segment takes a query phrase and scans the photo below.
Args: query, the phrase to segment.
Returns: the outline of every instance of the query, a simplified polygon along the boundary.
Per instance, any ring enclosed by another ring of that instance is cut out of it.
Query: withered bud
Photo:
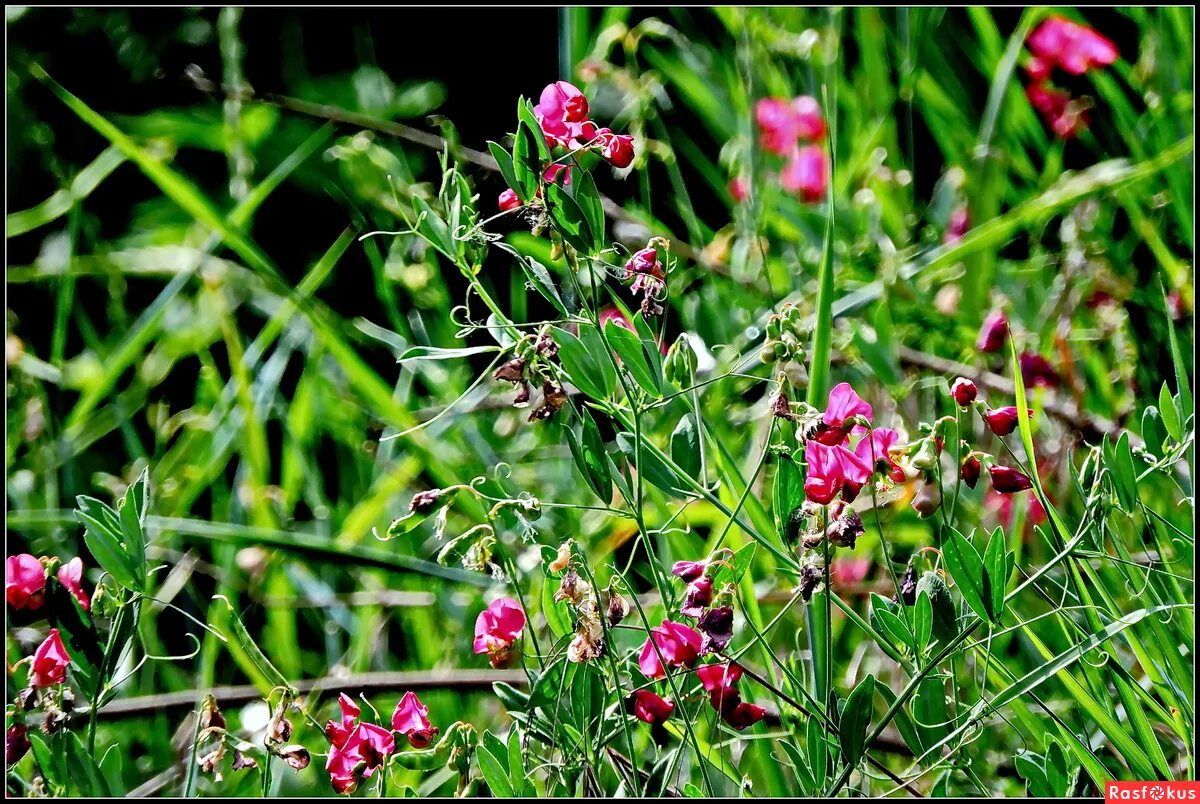
[[[440,489],[431,489],[415,494],[412,498],[409,505],[409,511],[421,514],[426,514],[432,511],[436,506],[439,500],[445,492]]]
[[[781,388],[779,392],[775,395],[772,405],[772,412],[775,417],[792,421],[796,421],[799,418],[797,414],[791,410],[790,401],[785,391]]]
[[[20,707],[25,711],[29,711],[36,707],[37,699],[37,689],[31,686],[24,689],[18,694],[17,701]]]
[[[259,767],[257,760],[235,749],[233,755],[232,770],[237,771],[248,768],[255,769]]]
[[[917,572],[915,564],[909,564],[901,580],[899,591],[900,602],[905,606],[911,606],[915,605],[917,593]]]
[[[559,346],[547,332],[543,331],[539,336],[536,343],[535,349],[538,355],[547,359],[554,359],[558,354]]]
[[[574,605],[579,605],[590,588],[589,584],[579,578],[575,570],[571,569],[564,573],[559,589],[554,594],[553,598],[554,602],[568,601]]]
[[[555,559],[546,566],[549,572],[561,572],[568,566],[571,556],[571,548],[572,544],[571,540],[567,540],[560,545]]]
[[[836,520],[829,526],[829,537],[832,544],[851,549],[854,548],[857,538],[865,532],[865,527],[859,515],[855,511],[850,511]]]
[[[518,383],[523,381],[526,363],[526,359],[518,357],[511,360],[500,366],[493,374],[493,379],[499,381],[505,381],[513,383]]]
[[[523,407],[529,403],[531,396],[531,390],[530,385],[526,382],[522,381],[520,384],[520,391],[513,401],[513,406],[518,408]]]
[[[310,764],[310,755],[307,749],[300,745],[287,745],[277,751],[276,755],[283,759],[288,766],[297,771],[305,769]]]
[[[546,381],[543,385],[543,401],[530,415],[528,421],[545,420],[553,416],[566,402],[568,397],[561,387],[550,381]]]
[[[812,595],[818,586],[823,582],[824,576],[824,572],[822,568],[810,564],[802,567],[800,574],[799,590],[802,598],[806,603],[810,601]]]
[[[623,596],[616,592],[609,592],[606,616],[610,626],[615,626],[630,614],[630,604]]]
[[[266,741],[276,743],[284,743],[291,739],[293,727],[290,721],[286,718],[287,704],[286,700],[281,701],[268,725]]]
[[[214,697],[210,694],[205,696],[202,702],[200,717],[200,727],[202,732],[213,730],[225,730],[227,727],[226,721],[222,714]]]
[[[42,727],[42,731],[49,736],[64,728],[68,720],[68,715],[55,705],[51,704],[46,706],[45,717]]]

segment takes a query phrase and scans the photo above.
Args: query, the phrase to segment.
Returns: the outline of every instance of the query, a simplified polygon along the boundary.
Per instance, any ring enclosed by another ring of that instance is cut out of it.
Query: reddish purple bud
[[[703,614],[697,623],[698,627],[703,634],[701,653],[723,651],[733,637],[733,608],[727,605],[712,608]]]
[[[6,732],[6,765],[11,766],[20,760],[29,750],[31,746],[27,736],[27,726],[20,724],[13,724]]]
[[[1056,388],[1061,385],[1061,378],[1058,372],[1046,358],[1036,353],[1024,352],[1019,357],[1019,364],[1022,375],[1023,381],[1027,387],[1049,387]]]
[[[639,720],[652,725],[660,724],[668,719],[675,707],[674,703],[669,699],[665,699],[649,690],[643,689],[637,689],[627,699],[627,710]]]
[[[502,211],[509,211],[521,207],[522,203],[515,191],[510,188],[500,194],[498,200],[498,208]]]
[[[628,135],[622,135],[608,134],[602,138],[601,152],[604,159],[616,168],[627,168],[632,162],[635,156],[633,136]]]
[[[987,316],[980,331],[977,341],[977,348],[981,351],[987,353],[995,353],[1002,349],[1008,333],[1008,322],[1004,314],[998,311],[994,311]]]
[[[994,490],[1002,494],[1010,494],[1028,490],[1032,488],[1032,483],[1029,477],[1017,470],[1007,467],[993,465],[988,468]]]
[[[707,568],[708,563],[704,561],[678,561],[673,565],[672,574],[676,575],[686,582],[691,583],[703,575]]]
[[[951,386],[951,395],[957,404],[964,408],[968,407],[977,397],[977,388],[974,382],[966,378],[958,377]]]
[[[958,207],[951,213],[944,233],[943,242],[946,244],[951,244],[957,242],[966,232],[969,226],[969,214],[966,207]]]
[[[973,489],[976,487],[981,471],[981,463],[974,453],[969,453],[964,460],[960,468],[960,478],[969,488]]]
[[[713,602],[713,582],[708,576],[703,575],[690,583],[687,589],[684,602],[680,610],[685,616],[696,618],[701,616],[706,608]]]
[[[766,713],[764,708],[755,704],[740,702],[724,715],[725,723],[736,730],[741,731],[757,723],[763,719]]]
[[[986,410],[983,416],[988,426],[995,435],[1006,436],[1010,434],[1016,429],[1018,421],[1018,410],[1014,405]],[[1032,419],[1032,410],[1029,415]]]

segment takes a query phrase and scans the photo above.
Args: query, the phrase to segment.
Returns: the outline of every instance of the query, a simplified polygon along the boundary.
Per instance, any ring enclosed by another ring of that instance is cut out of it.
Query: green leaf
[[[616,323],[614,319],[610,319],[605,326],[605,335],[613,349],[620,358],[622,365],[639,386],[653,398],[658,397],[661,385],[646,356],[642,341],[637,334]]]
[[[140,589],[141,586],[124,547],[108,525],[81,510],[75,510],[75,517],[85,526],[84,542],[102,569],[110,575],[121,586],[132,589]]]
[[[592,254],[592,245],[595,241],[589,224],[584,212],[577,201],[560,185],[556,183],[545,184],[544,190],[547,209],[555,226],[567,242],[582,254]]]
[[[271,686],[267,691],[271,689],[281,689],[295,694],[295,691],[282,674],[263,653],[254,639],[250,634],[230,601],[223,595],[214,595],[212,600],[224,603],[224,616],[228,630],[226,637],[232,636],[234,642],[253,664]]]
[[[500,172],[507,186],[515,191],[520,195],[520,184],[517,179],[512,156],[503,146],[493,141],[488,141],[487,145],[490,153],[496,161]]]
[[[536,152],[544,163],[551,159],[551,152],[543,134],[540,124],[537,120],[534,110],[534,105],[530,100],[523,97],[518,100],[518,116],[519,122],[525,125],[535,136]]]
[[[824,790],[828,777],[828,743],[824,728],[819,718],[813,717],[808,720],[806,731],[806,745],[811,769],[818,790]]]
[[[944,580],[936,572],[926,571],[919,580],[917,586],[918,597],[923,591],[929,597],[932,608],[932,635],[942,643],[949,643],[959,632],[954,603]]]
[[[588,324],[579,326],[579,339],[586,349],[599,373],[597,381],[604,391],[605,398],[611,397],[617,389],[617,370],[614,359],[599,330],[596,326]]]
[[[635,450],[635,440],[633,434],[626,432],[617,434],[616,441],[618,448],[633,467],[638,468],[649,482],[663,491],[678,495],[687,495],[691,493],[686,484],[679,479],[675,471],[649,450],[643,449],[639,452]]]
[[[511,798],[516,793],[509,778],[507,766],[487,748],[481,745],[475,752],[480,772],[495,798]]]
[[[107,797],[111,795],[106,782],[94,760],[81,743],[79,736],[76,732],[64,732],[68,756],[68,767],[74,787],[82,794],[96,798]]]
[[[985,576],[989,582],[985,585],[991,594],[984,601],[987,605],[991,622],[999,622],[1003,613],[1005,592],[1008,574],[1007,553],[1004,534],[1001,528],[996,527],[991,534],[983,558]]]
[[[414,227],[420,235],[453,262],[458,261],[460,244],[455,240],[448,224],[424,199],[419,196],[413,195],[410,200],[417,215],[417,219]]]
[[[548,271],[542,263],[530,257],[522,257],[517,259],[530,285],[559,311],[563,316],[569,316],[569,312],[555,285],[551,276]]]
[[[588,254],[598,253],[604,248],[605,216],[600,195],[591,173],[587,171],[579,170],[573,180],[574,197],[583,213],[592,236],[592,247]]]
[[[915,636],[919,655],[923,655],[929,644],[932,635],[933,617],[932,605],[929,594],[925,590],[918,593],[914,609]]]
[[[919,756],[924,750],[921,740],[921,736],[909,714],[903,706],[896,710],[894,723],[906,745],[913,751],[914,755]],[[896,702],[896,694],[885,684],[877,684],[875,689],[881,696],[889,708]]]
[[[142,525],[143,518],[139,513],[139,504],[134,491],[134,484],[127,489],[119,512],[123,531],[123,543],[126,551],[128,566],[133,574],[136,588],[140,591],[144,590],[147,569],[145,552],[146,548],[144,531]]]
[[[589,352],[580,339],[563,329],[554,328],[553,337],[559,347],[559,359],[562,366],[575,386],[586,395],[597,400],[604,400],[607,396],[602,385],[603,376]],[[581,334],[587,329],[581,325]]]
[[[507,744],[507,754],[510,776],[514,789],[514,795],[519,796],[524,794],[527,786],[521,747],[520,732],[515,725],[509,732]]]
[[[943,540],[943,559],[950,574],[957,584],[964,599],[974,612],[983,620],[990,620],[990,603],[984,602],[990,599],[990,585],[984,576],[982,562],[976,548],[960,533],[951,526],[949,537]]]
[[[693,477],[699,477],[701,465],[701,451],[699,437],[693,415],[690,411],[681,417],[671,436],[671,459],[683,471]]]
[[[872,611],[882,628],[893,640],[896,645],[904,647],[915,652],[917,647],[914,635],[906,623],[897,615],[886,609]]]
[[[856,767],[862,756],[872,708],[875,686],[875,676],[869,673],[854,689],[848,697],[840,721],[840,739],[842,754],[850,767]]]
[[[561,638],[571,633],[571,623],[569,615],[566,611],[566,601],[555,602],[553,598],[556,590],[553,580],[547,577],[542,586],[542,609],[549,628],[556,639]]]
[[[518,126],[514,139],[513,158],[512,157],[515,184],[512,188],[526,205],[536,199],[542,174],[541,161],[536,143],[540,136],[540,130],[532,130],[522,121]]]
[[[1114,484],[1118,498],[1124,510],[1131,514],[1136,511],[1138,499],[1136,480],[1137,476],[1135,470],[1127,431],[1123,432],[1113,448],[1113,470]]]
[[[1183,436],[1183,428],[1180,415],[1175,399],[1170,392],[1168,385],[1165,381],[1160,389],[1158,409],[1165,429],[1172,439],[1177,442],[1181,441]]]

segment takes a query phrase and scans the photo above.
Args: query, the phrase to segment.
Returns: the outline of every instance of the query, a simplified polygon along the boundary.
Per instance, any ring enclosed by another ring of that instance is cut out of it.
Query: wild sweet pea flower
[[[324,731],[331,744],[338,746],[343,745],[353,729],[361,713],[359,708],[346,693],[340,693],[338,700],[341,711],[341,721],[328,720]]]
[[[703,612],[696,624],[702,633],[701,653],[706,654],[724,650],[733,637],[733,609],[728,604],[714,607]]]
[[[518,602],[512,598],[504,597],[492,602],[477,618],[475,628],[474,652],[478,654],[488,653],[493,666],[498,666],[506,660],[511,645],[522,633],[527,621],[525,613]]]
[[[829,401],[814,439],[830,447],[843,443],[849,432],[861,433],[866,431],[861,425],[853,425],[850,420],[856,416],[862,416],[869,421],[873,418],[873,409],[870,404],[861,399],[849,384],[843,382],[834,387],[830,392]]]
[[[976,346],[981,352],[990,353],[998,352],[1003,348],[1008,332],[1008,321],[1005,315],[999,311],[993,311],[986,317],[979,333]]]
[[[903,482],[906,478],[904,471],[892,458],[890,451],[899,440],[899,434],[894,430],[887,428],[875,428],[867,435],[862,438],[855,447],[854,452],[863,464],[873,470],[882,469],[881,473],[886,475],[894,482]]]
[[[6,602],[14,609],[39,609],[43,603],[46,575],[45,568],[39,559],[29,554],[20,554],[6,558]]]
[[[638,719],[646,723],[653,725],[666,721],[674,710],[675,706],[671,700],[662,698],[650,690],[638,689],[631,694],[628,700],[628,707],[631,713]]]
[[[20,724],[14,724],[6,730],[6,765],[11,766],[20,760],[31,748],[27,733],[27,726]]]
[[[619,168],[627,168],[632,162],[635,154],[633,137],[629,135],[620,135],[614,134],[605,129],[600,134],[601,156],[613,166]]]
[[[794,116],[796,131],[799,138],[809,140],[819,140],[824,136],[826,128],[818,101],[810,96],[798,96],[792,101],[791,105]]]
[[[690,583],[694,581],[704,574],[708,566],[708,561],[677,561],[673,566],[672,573],[686,582]]]
[[[1027,98],[1058,138],[1065,140],[1072,139],[1081,131],[1087,128],[1088,122],[1085,105],[1076,101],[1065,91],[1054,89],[1044,84],[1036,83],[1029,85],[1026,89]]]
[[[728,190],[735,203],[743,203],[749,196],[749,183],[745,178],[739,176],[730,180],[728,184]]]
[[[662,307],[656,302],[662,298],[665,288],[665,273],[655,247],[649,246],[633,254],[625,265],[625,280],[634,279],[629,290],[635,295],[641,293],[643,297],[641,308],[644,316],[656,315],[662,312]]]
[[[419,749],[426,748],[439,730],[432,726],[428,718],[428,707],[421,703],[415,693],[408,691],[398,702],[392,717],[392,730],[406,737],[412,747]]]
[[[838,558],[833,561],[830,574],[841,583],[848,584],[855,584],[860,583],[865,579],[871,568],[871,560],[866,558]]]
[[[699,657],[702,645],[702,637],[698,632],[687,626],[664,619],[660,626],[650,630],[650,635],[644,644],[639,657],[639,668],[643,674],[652,679],[666,677],[663,662],[672,667],[692,666]]]
[[[982,415],[990,430],[998,436],[1006,436],[1010,434],[1016,429],[1019,419],[1018,409],[1014,406],[1004,406],[999,408],[986,410]],[[1031,419],[1034,413],[1029,410],[1028,414]]]
[[[522,206],[521,200],[513,189],[509,188],[499,195],[497,206],[502,211],[508,211],[518,208]]]
[[[57,579],[79,602],[82,608],[87,612],[90,608],[90,599],[82,586],[82,578],[83,566],[80,558],[76,557],[58,569]]]
[[[962,377],[958,377],[951,386],[951,395],[955,402],[961,407],[965,408],[975,401],[977,394],[977,386],[970,380]]]
[[[544,172],[543,178],[546,183],[551,184],[556,182],[561,173],[563,176],[562,186],[569,186],[571,183],[571,172],[574,165],[570,165],[556,162],[549,165]]]
[[[1019,356],[1019,364],[1024,384],[1028,387],[1058,387],[1061,383],[1061,378],[1058,372],[1046,358],[1036,353],[1024,352]]]
[[[760,133],[760,146],[766,150],[781,156],[786,156],[791,152],[799,135],[799,125],[795,111],[787,101],[775,98],[763,98],[756,103],[755,114]]]
[[[712,693],[717,691],[731,689],[736,686],[743,673],[742,669],[738,664],[731,662],[704,665],[697,668],[695,672],[705,691]]]
[[[370,777],[395,749],[394,737],[390,731],[372,723],[357,722],[361,711],[348,696],[343,693],[339,695],[341,722],[330,720],[325,727],[325,733],[331,744],[331,749],[326,766],[334,790],[341,794],[353,793],[361,777]]]
[[[577,87],[565,81],[559,81],[545,87],[540,96],[539,102],[534,108],[534,116],[541,126],[548,144],[567,147],[570,141],[581,134],[581,124],[587,120],[589,108],[587,99]]]
[[[806,203],[813,203],[823,198],[827,189],[829,178],[828,161],[823,147],[819,145],[809,145],[793,150],[788,161],[779,176],[781,186],[786,190],[798,193]]]
[[[741,731],[761,721],[765,716],[766,710],[759,705],[743,702],[739,702],[727,712],[721,712],[725,723],[735,730]]]
[[[967,231],[969,224],[969,215],[967,207],[957,207],[951,214],[947,223],[943,238],[943,244],[951,244],[957,242]]]
[[[710,695],[710,703],[728,725],[740,731],[760,721],[765,715],[765,709],[759,706],[743,702],[736,686],[742,675],[742,668],[733,662],[725,664],[710,664],[697,669],[697,675],[703,687]]]
[[[59,631],[56,627],[50,631],[48,636],[34,652],[32,663],[32,676],[31,685],[39,689],[66,682],[66,670],[70,663],[70,658],[60,636]]]
[[[1031,73],[1036,76],[1044,70],[1044,65],[1056,66],[1073,75],[1080,75],[1093,68],[1108,66],[1116,61],[1120,53],[1115,44],[1090,27],[1082,26],[1058,16],[1045,19],[1029,37],[1027,43],[1039,64],[1031,65]]]
[[[680,611],[685,616],[693,618],[700,617],[713,600],[713,581],[707,576],[703,575],[688,585],[685,595],[685,599]]]
[[[807,475],[805,481],[805,492],[808,499],[816,504],[825,505],[830,503],[847,484],[855,491],[863,486],[869,480],[871,473],[870,468],[863,463],[859,457],[843,446],[828,446],[815,440],[809,440],[806,445],[805,457],[807,465]]]

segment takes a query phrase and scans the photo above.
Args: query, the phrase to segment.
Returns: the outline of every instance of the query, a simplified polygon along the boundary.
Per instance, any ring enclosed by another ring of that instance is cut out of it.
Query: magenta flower
[[[738,664],[731,662],[704,665],[697,668],[695,672],[704,689],[709,692],[732,689],[737,684],[743,673],[742,669]]]
[[[399,733],[407,738],[411,746],[418,749],[426,748],[439,730],[432,726],[428,718],[428,707],[421,703],[415,693],[408,691],[399,701],[394,711],[391,723],[393,731]]]
[[[793,100],[791,105],[794,116],[796,131],[799,138],[809,140],[819,140],[824,136],[826,128],[819,104],[816,99],[810,96],[798,96]]]
[[[478,654],[487,653],[493,666],[498,666],[506,660],[511,645],[522,633],[527,621],[525,613],[518,602],[511,598],[503,597],[492,602],[477,618],[475,627],[474,652]]]
[[[728,712],[721,713],[725,723],[735,730],[741,731],[761,721],[765,716],[766,710],[758,705],[739,701],[736,706],[730,707]]]
[[[635,252],[625,265],[625,279],[633,279],[630,289],[634,295],[643,294],[643,300],[641,307],[644,316],[656,315],[662,312],[662,307],[657,303],[662,297],[665,291],[665,272],[654,247],[648,247]]]
[[[779,177],[781,186],[790,192],[797,192],[806,203],[813,203],[824,197],[829,182],[829,170],[828,161],[823,147],[816,145],[809,145],[793,150]]]
[[[29,554],[20,554],[6,558],[6,602],[15,610],[28,609],[33,610],[42,607],[46,577],[45,568],[39,559]]]
[[[796,112],[787,101],[774,98],[767,98],[757,101],[755,108],[755,114],[760,133],[760,145],[766,150],[784,157],[792,150],[799,135],[799,127]]]
[[[874,471],[880,471],[893,481],[898,483],[906,480],[904,471],[893,459],[890,451],[899,440],[899,433],[888,428],[876,428],[859,440],[853,451],[863,465]]]
[[[522,204],[521,200],[513,189],[510,188],[499,194],[497,206],[502,211],[509,211],[520,207]]]
[[[331,749],[326,766],[334,790],[341,795],[354,792],[361,777],[370,777],[395,749],[394,737],[390,731],[372,723],[357,722],[361,712],[349,696],[341,693],[338,700],[341,711],[341,722],[330,720],[325,727],[325,733],[331,744]]]
[[[988,467],[994,490],[1002,494],[1010,494],[1032,489],[1032,482],[1029,477],[1018,470],[1007,467],[993,465]]]
[[[673,566],[672,573],[686,582],[690,583],[694,581],[704,574],[708,565],[708,561],[677,561]]]
[[[605,129],[605,133],[600,134],[601,150],[602,157],[613,166],[619,168],[627,168],[632,162],[635,156],[633,136],[628,135],[621,135],[613,134]]]
[[[807,475],[805,481],[805,492],[808,499],[814,503],[825,505],[831,502],[846,485],[850,485],[855,492],[870,479],[871,469],[854,453],[840,445],[831,447],[811,439],[806,445],[805,458],[807,465]]]
[[[857,434],[866,431],[861,425],[855,426],[849,421],[856,416],[862,416],[869,421],[873,418],[873,407],[860,398],[849,384],[843,382],[834,387],[830,392],[829,401],[814,439],[828,446],[835,446],[843,443],[846,437],[852,430]]]
[[[990,353],[998,352],[1003,348],[1005,340],[1008,334],[1008,321],[1005,315],[999,311],[993,311],[986,318],[981,328],[976,345],[981,352]]]
[[[563,177],[562,186],[570,186],[571,182],[571,173],[574,166],[556,162],[549,165],[544,172],[543,178],[546,183],[551,184],[556,182],[561,173]]]
[[[702,636],[690,627],[665,619],[660,626],[650,630],[650,635],[644,644],[639,657],[639,668],[643,674],[652,679],[665,678],[663,662],[672,667],[692,666],[700,655],[702,643]]]
[[[957,242],[967,231],[969,224],[969,214],[966,207],[958,207],[950,215],[943,238],[943,244],[951,244]]]
[[[735,177],[728,182],[728,190],[735,203],[743,203],[749,196],[750,189],[748,181],[742,177]]]
[[[1027,99],[1059,139],[1068,140],[1073,138],[1088,126],[1088,118],[1084,107],[1073,101],[1069,93],[1051,88],[1046,84],[1033,83],[1026,88]]]
[[[70,663],[70,658],[60,636],[59,631],[56,627],[50,631],[48,636],[34,652],[32,664],[32,676],[31,685],[38,688],[42,688],[66,682],[66,670]]]
[[[646,723],[653,725],[661,723],[667,720],[675,708],[674,703],[669,699],[664,699],[650,690],[642,689],[636,689],[629,697],[627,704],[629,710],[636,718]]]
[[[960,479],[971,489],[975,488],[981,472],[981,463],[978,457],[974,453],[970,453],[964,459],[960,468]]]
[[[82,586],[82,578],[83,566],[80,558],[76,557],[58,569],[57,579],[79,602],[82,608],[87,612],[90,608],[90,599]]]
[[[867,576],[872,565],[870,559],[847,557],[835,559],[832,563],[831,575],[841,583],[850,584],[861,583]]]
[[[589,108],[587,99],[577,87],[565,81],[559,81],[545,87],[541,93],[539,102],[534,108],[534,115],[541,127],[548,143],[552,145],[568,146],[569,142],[582,133],[580,124],[586,121]]]
[[[340,722],[333,720],[327,721],[324,731],[331,744],[338,746],[343,745],[353,730],[361,713],[359,708],[346,693],[340,693],[338,700],[341,711],[341,718]]]
[[[685,595],[685,599],[680,611],[685,616],[693,618],[700,617],[713,600],[713,581],[707,576],[703,575],[688,585]]]
[[[1045,65],[1056,66],[1073,75],[1081,75],[1090,69],[1110,65],[1120,56],[1115,44],[1090,27],[1082,26],[1056,15],[1043,21],[1030,36],[1027,43],[1035,58]]]
[[[6,765],[11,766],[20,760],[31,748],[27,733],[27,727],[22,724],[14,724],[6,730]]]

